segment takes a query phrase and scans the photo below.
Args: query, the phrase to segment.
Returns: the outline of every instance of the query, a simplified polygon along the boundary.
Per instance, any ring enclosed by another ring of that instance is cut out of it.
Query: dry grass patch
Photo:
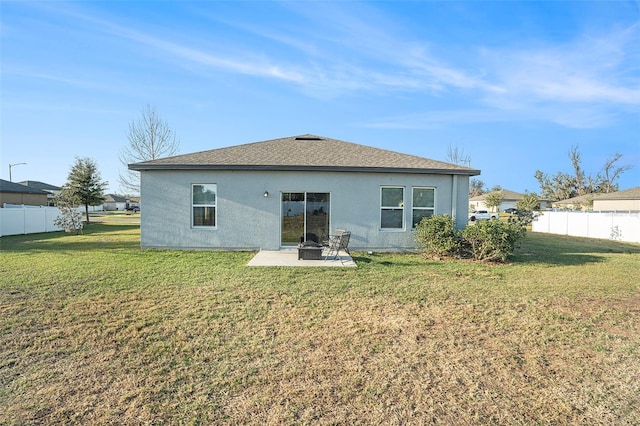
[[[640,422],[640,293],[638,277],[640,250],[637,246],[531,234],[511,265],[492,266],[453,262],[428,262],[416,255],[356,255],[359,269],[245,268],[252,253],[141,251],[137,248],[138,228],[124,225],[91,225],[83,236],[50,235],[3,238],[0,277],[0,422],[10,424],[110,423],[263,424],[505,424],[636,424]]]

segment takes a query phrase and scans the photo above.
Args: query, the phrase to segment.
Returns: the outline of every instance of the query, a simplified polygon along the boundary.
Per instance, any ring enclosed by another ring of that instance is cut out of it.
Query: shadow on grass
[[[366,264],[373,266],[393,267],[414,266],[422,264],[422,258],[417,257],[413,254],[409,253],[395,252],[375,252],[372,254],[364,254],[364,253],[353,255],[352,253],[352,258],[357,264],[362,265]]]
[[[132,234],[139,228],[139,224],[112,224],[92,223],[84,227],[82,234],[75,235],[61,231],[55,232],[8,236],[0,237],[0,251],[32,251],[36,252],[49,251],[68,251],[104,249],[127,249],[140,247],[139,236]]]
[[[540,263],[554,265],[576,265],[603,262],[606,254],[640,254],[640,244],[621,242],[610,240],[593,239],[561,235],[529,232],[519,248],[515,250],[512,260],[517,263]]]

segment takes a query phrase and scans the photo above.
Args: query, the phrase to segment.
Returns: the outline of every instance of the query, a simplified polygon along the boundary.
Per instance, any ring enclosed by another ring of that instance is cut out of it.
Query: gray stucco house
[[[131,164],[128,168],[141,172],[141,247],[146,248],[210,249],[262,249],[273,250],[296,245],[302,240],[323,240],[337,229],[347,229],[352,232],[350,249],[403,250],[415,248],[413,227],[422,217],[437,214],[446,214],[456,218],[456,226],[462,229],[467,223],[469,177],[481,174],[478,170],[420,157],[308,134],[234,146]]]

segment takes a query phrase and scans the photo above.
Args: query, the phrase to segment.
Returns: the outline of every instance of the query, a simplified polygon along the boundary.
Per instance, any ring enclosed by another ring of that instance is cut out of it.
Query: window
[[[192,227],[201,227],[216,228],[216,216],[217,188],[216,184],[192,184]]]
[[[412,206],[412,227],[415,228],[423,218],[433,216],[435,212],[435,188],[413,187]]]
[[[404,229],[404,187],[381,187],[381,229]]]

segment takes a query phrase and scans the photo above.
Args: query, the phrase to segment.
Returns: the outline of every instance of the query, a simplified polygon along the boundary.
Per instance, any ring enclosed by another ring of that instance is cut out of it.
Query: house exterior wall
[[[470,201],[469,205],[472,210],[483,210],[488,209],[484,201],[480,200],[475,200],[477,201]]]
[[[557,209],[565,210],[584,211],[588,211],[593,209],[589,206],[585,204],[575,203],[552,203],[550,208]]]
[[[415,248],[414,234],[411,228],[412,187],[432,187],[436,189],[435,214],[455,215],[457,227],[462,228],[467,224],[468,200],[468,176],[385,173],[250,171],[206,171],[149,170],[141,172],[141,247],[146,248],[214,249],[279,249],[281,238],[281,192],[330,192],[330,224],[332,233],[337,227],[352,231],[350,249],[406,250]],[[191,223],[191,184],[217,184],[217,229],[192,228]],[[404,230],[380,230],[380,186],[400,186],[405,188]],[[267,190],[269,197],[262,196]]]
[[[496,209],[495,207],[489,208],[483,200],[476,200],[469,203],[471,208],[472,206],[476,210],[488,210],[492,212],[499,212],[503,211],[508,208],[516,208],[517,200],[503,200],[500,205]]]
[[[627,200],[600,200],[594,199],[593,204],[593,210],[614,211],[640,211],[640,200],[635,200],[631,199]]]
[[[48,206],[47,193],[38,194],[20,193],[4,192],[0,192],[0,206],[7,204],[11,204],[41,206]]]
[[[126,203],[124,202],[105,202],[104,205],[104,210],[107,211],[124,211],[126,207]]]

